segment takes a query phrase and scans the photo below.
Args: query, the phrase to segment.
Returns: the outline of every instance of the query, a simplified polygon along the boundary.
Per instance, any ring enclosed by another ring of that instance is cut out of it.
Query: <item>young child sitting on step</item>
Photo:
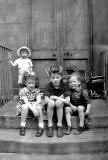
[[[33,66],[32,62],[28,57],[32,56],[31,55],[31,51],[28,47],[24,46],[22,47],[17,50],[17,54],[19,57],[20,58],[16,59],[13,63],[11,55],[9,55],[9,61],[12,66],[18,66],[19,73],[18,80],[19,88],[22,88],[22,82],[23,74],[26,72],[32,72],[32,68]]]
[[[74,73],[71,74],[68,80],[70,91],[71,93],[70,98],[70,102],[69,106],[66,107],[65,110],[66,119],[68,127],[68,129],[65,134],[70,134],[71,122],[71,114],[77,112],[79,117],[79,127],[76,133],[75,131],[75,134],[81,134],[84,130],[84,122],[85,116],[89,115],[90,111],[91,104],[90,104],[91,102],[88,95],[87,91],[83,90],[81,86],[81,80],[79,74],[74,72]]]
[[[43,117],[41,101],[41,97],[39,88],[35,88],[36,84],[35,85],[36,81],[36,77],[33,71],[32,73],[28,73],[24,74],[24,80],[26,87],[22,88],[19,93],[20,98],[19,102],[20,104],[18,104],[18,113],[19,111],[19,105],[20,105],[21,119],[20,135],[24,136],[25,135],[25,131],[26,121],[28,113],[32,112],[34,116],[37,117],[38,117],[38,129],[36,135],[38,137],[40,137],[43,133],[44,124],[43,121]]]
[[[58,65],[54,65],[50,67],[49,74],[50,82],[46,85],[45,90],[45,100],[47,104],[47,112],[48,124],[48,128],[46,133],[47,137],[53,137],[53,125],[52,121],[53,117],[54,109],[56,106],[57,121],[58,119],[57,126],[57,137],[63,137],[62,123],[63,113],[63,109],[64,103],[67,104],[70,102],[70,93],[68,88],[67,85],[62,82],[62,71],[61,67],[57,66]]]

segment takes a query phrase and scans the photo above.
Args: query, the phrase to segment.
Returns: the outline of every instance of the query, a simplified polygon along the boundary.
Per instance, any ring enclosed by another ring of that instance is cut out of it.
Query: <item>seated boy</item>
[[[72,74],[71,74],[68,80],[70,90],[71,94],[70,98],[70,102],[69,106],[65,108],[66,122],[67,120],[68,129],[65,134],[70,134],[71,120],[71,113],[73,112],[77,112],[79,117],[79,127],[76,133],[74,134],[81,134],[84,130],[84,120],[87,115],[89,115],[90,109],[91,104],[90,106],[90,104],[91,102],[88,96],[88,95],[87,91],[83,90],[81,86],[81,82],[80,78],[81,78],[78,73],[74,73]]]
[[[54,107],[56,107],[57,121],[58,119],[57,126],[57,137],[63,137],[62,123],[63,113],[63,109],[64,103],[67,104],[69,104],[70,100],[70,93],[68,88],[66,84],[65,84],[61,81],[62,79],[62,75],[61,77],[62,71],[62,69],[60,67],[56,66],[51,66],[50,69],[49,73],[50,83],[47,84],[45,88],[45,100],[47,104],[47,111],[48,123],[48,127],[47,134],[45,134],[49,137],[53,137],[53,125],[52,120],[54,111]]]

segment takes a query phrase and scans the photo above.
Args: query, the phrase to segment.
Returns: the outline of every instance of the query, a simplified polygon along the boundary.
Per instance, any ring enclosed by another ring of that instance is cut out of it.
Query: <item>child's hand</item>
[[[12,60],[12,56],[8,51],[8,60]]]
[[[50,96],[50,99],[53,100],[57,100],[59,98],[56,96]]]
[[[89,115],[89,111],[87,109],[85,112],[85,115]]]
[[[77,111],[77,107],[75,106],[71,106],[71,107],[73,111]]]

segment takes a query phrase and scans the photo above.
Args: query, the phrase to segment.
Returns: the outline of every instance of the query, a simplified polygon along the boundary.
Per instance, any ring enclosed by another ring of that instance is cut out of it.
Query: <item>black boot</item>
[[[48,127],[46,134],[47,137],[53,137],[54,135],[53,131],[53,127]]]
[[[63,137],[63,130],[61,126],[58,126],[57,129],[57,137],[59,138]]]
[[[67,130],[63,133],[66,135],[69,135],[71,132],[71,127],[68,126]]]
[[[21,136],[25,136],[25,127],[20,127],[20,134]]]
[[[36,134],[36,137],[38,137],[42,136],[43,132],[43,128],[39,127]]]
[[[85,127],[83,127],[79,126],[78,130],[73,134],[78,135],[82,133],[85,129]]]

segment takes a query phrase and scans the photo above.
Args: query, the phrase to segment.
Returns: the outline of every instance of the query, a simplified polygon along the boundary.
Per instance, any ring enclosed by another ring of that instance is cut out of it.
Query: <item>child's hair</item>
[[[73,72],[68,78],[68,82],[69,80],[72,76],[76,76],[77,79],[80,83],[82,80],[82,79],[81,75],[77,72]]]
[[[39,87],[39,82],[37,77],[35,73],[33,72],[30,73],[26,72],[25,72],[23,76],[22,82],[24,86],[25,84],[26,86],[26,82],[30,79],[34,80],[35,82],[35,87]]]
[[[77,67],[75,66],[70,66],[66,68],[66,71],[67,75],[70,75],[74,73],[75,72],[77,72]]]
[[[57,65],[54,65],[50,66],[50,67],[48,71],[49,72],[49,76],[51,76],[51,73],[56,73],[60,75],[62,75],[62,71],[63,71],[62,67]]]

